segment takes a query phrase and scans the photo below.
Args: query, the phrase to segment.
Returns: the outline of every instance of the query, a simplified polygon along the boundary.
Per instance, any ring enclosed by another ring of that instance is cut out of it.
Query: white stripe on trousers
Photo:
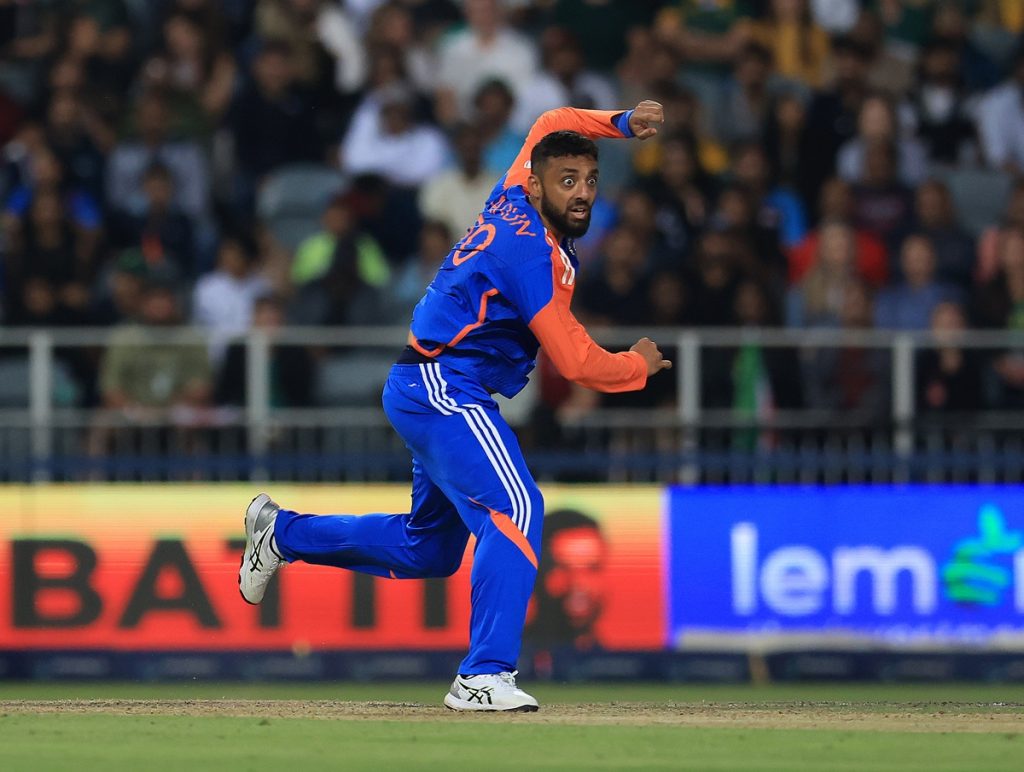
[[[513,509],[510,518],[522,532],[527,533],[532,515],[530,497],[496,429],[484,410],[478,405],[459,406],[447,393],[445,382],[436,363],[419,365],[429,400],[434,407],[444,415],[461,414],[485,453],[508,496]]]
[[[526,487],[498,431],[487,413],[481,406],[474,404],[465,405],[485,436],[488,436],[500,462],[504,463],[504,470],[514,491],[519,494],[519,515],[517,524],[524,533],[528,533],[532,515],[532,503]],[[441,386],[441,399],[450,407],[459,408],[455,400],[447,394],[447,384],[440,372],[440,364],[433,363],[433,377]]]

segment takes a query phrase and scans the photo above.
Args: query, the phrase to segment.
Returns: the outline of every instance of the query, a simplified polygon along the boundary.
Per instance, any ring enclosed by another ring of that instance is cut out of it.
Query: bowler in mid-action
[[[391,370],[382,394],[385,413],[413,456],[413,489],[409,514],[313,515],[281,508],[266,494],[257,495],[245,511],[246,545],[239,572],[239,588],[246,602],[261,603],[268,581],[284,560],[324,564],[396,579],[449,576],[461,565],[470,533],[477,538],[472,571],[470,648],[443,703],[453,710],[538,710],[537,700],[516,686],[515,677],[527,607],[537,574],[544,505],[515,436],[501,416],[491,394],[512,397],[525,386],[541,346],[565,378],[597,391],[620,392],[643,389],[649,377],[670,366],[653,341],[643,337],[628,352],[610,353],[596,344],[569,310],[579,265],[572,240],[587,233],[598,185],[598,138],[653,137],[663,117],[661,104],[645,100],[629,111],[602,111],[562,108],[547,112],[536,121],[512,167],[493,190],[475,224],[449,253],[414,311],[406,349]]]

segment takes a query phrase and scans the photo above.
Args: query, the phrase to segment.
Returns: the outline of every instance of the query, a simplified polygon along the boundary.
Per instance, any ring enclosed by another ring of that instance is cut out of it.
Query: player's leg
[[[411,510],[408,514],[332,515],[310,515],[282,509],[265,494],[257,495],[246,511],[246,544],[239,571],[239,585],[242,596],[249,603],[261,603],[269,579],[283,561],[302,561],[336,566],[387,577],[418,578],[450,575],[461,565],[469,532],[454,505],[430,478],[413,445],[409,443],[407,433],[444,436],[450,414],[443,414],[429,406],[417,367],[395,366],[384,390],[384,409],[394,426],[405,439],[414,455],[414,478]]]
[[[418,460],[413,461],[412,507],[409,514],[322,515],[304,514],[282,508],[277,516],[274,534],[274,545],[284,560],[327,565],[393,578],[416,578],[449,576],[461,565],[469,534],[455,507],[426,473]]]
[[[536,709],[536,701],[516,688],[512,677],[518,659],[527,608],[536,577],[543,518],[543,499],[525,464],[518,442],[488,394],[479,386],[438,365],[423,365],[424,386],[435,409],[449,418],[445,433],[414,431],[405,439],[423,461],[430,475],[456,507],[477,540],[472,575],[470,651],[459,668],[459,675],[445,704],[458,709]]]

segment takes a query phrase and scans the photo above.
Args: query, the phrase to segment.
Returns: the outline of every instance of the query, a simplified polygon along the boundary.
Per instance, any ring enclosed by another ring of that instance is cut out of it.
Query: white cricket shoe
[[[262,601],[269,581],[282,563],[282,558],[276,550],[274,539],[274,526],[280,507],[264,492],[254,498],[246,510],[245,521],[246,543],[239,569],[239,589],[243,599],[250,604],[258,604]]]
[[[539,709],[537,700],[517,687],[515,680],[518,671],[479,675],[457,675],[449,691],[445,696],[444,701],[445,706],[455,711],[504,711],[533,712]]]

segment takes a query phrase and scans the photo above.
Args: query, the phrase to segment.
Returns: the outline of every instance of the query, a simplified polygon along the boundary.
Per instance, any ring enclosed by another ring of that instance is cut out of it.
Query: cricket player
[[[651,375],[671,366],[652,341],[644,337],[627,352],[612,354],[596,344],[569,310],[579,266],[572,240],[587,233],[598,184],[598,138],[649,138],[663,120],[662,105],[645,100],[629,111],[603,111],[562,108],[544,113],[533,126],[514,164],[493,190],[474,226],[451,250],[414,311],[406,349],[391,370],[383,391],[383,410],[413,455],[412,508],[405,514],[317,515],[282,509],[262,492],[249,504],[245,516],[246,542],[239,573],[239,589],[247,603],[261,603],[268,582],[283,561],[330,565],[395,579],[449,576],[459,568],[471,533],[477,538],[472,569],[470,648],[443,703],[450,709],[466,711],[536,711],[539,703],[516,686],[515,677],[527,607],[538,571],[544,502],[525,462],[516,437],[499,412],[492,393],[511,398],[525,386],[541,346],[564,377],[602,393],[641,390]]]

